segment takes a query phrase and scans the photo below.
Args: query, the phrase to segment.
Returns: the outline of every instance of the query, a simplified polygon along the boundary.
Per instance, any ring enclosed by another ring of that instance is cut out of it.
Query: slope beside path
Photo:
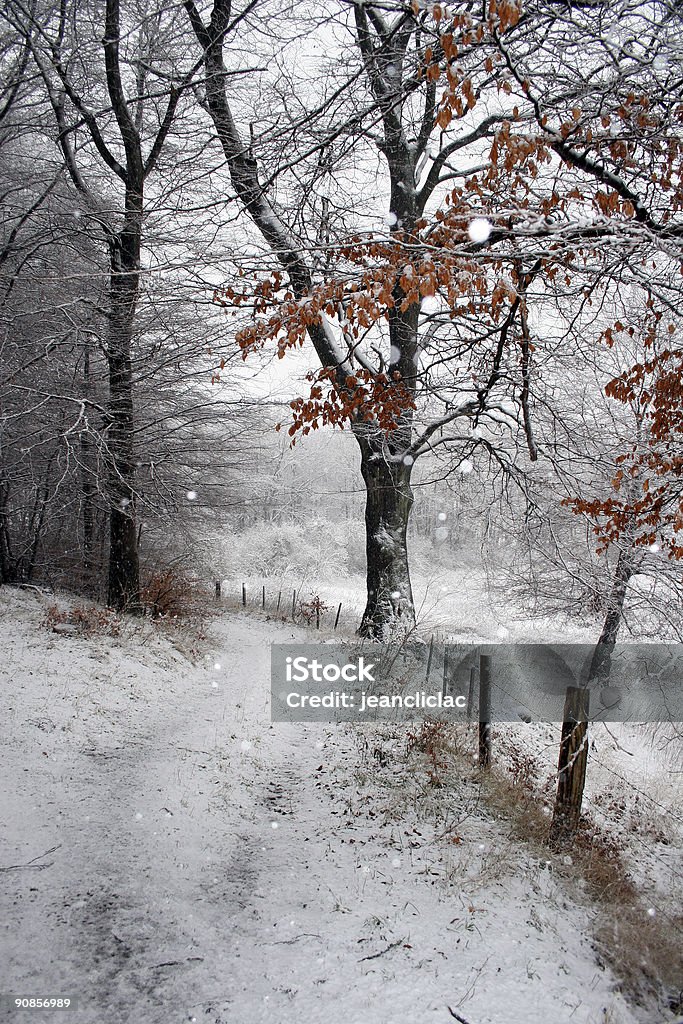
[[[125,625],[121,637],[79,637],[53,634],[43,625],[45,598],[4,588],[0,593],[2,737],[0,992],[22,995],[74,995],[79,1007],[65,1014],[16,1012],[7,1019],[114,1024],[201,1021],[211,1024],[413,1024],[453,1020],[448,1005],[471,1024],[634,1024],[639,1020],[616,993],[613,976],[598,964],[590,944],[588,911],[572,903],[547,865],[510,840],[504,827],[471,801],[467,783],[453,796],[458,845],[440,842],[407,807],[408,783],[398,772],[375,781],[371,763],[363,764],[353,732],[342,727],[269,724],[269,643],[296,638],[287,626],[226,614],[216,619],[195,663],[147,623]]]

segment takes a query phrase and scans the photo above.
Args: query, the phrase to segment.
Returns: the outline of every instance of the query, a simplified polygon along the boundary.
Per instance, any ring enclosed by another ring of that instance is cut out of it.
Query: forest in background
[[[363,634],[383,638],[415,627],[411,574],[434,565],[458,569],[483,552],[490,579],[529,608],[592,614],[604,643],[613,644],[622,621],[646,635],[680,639],[681,424],[681,14],[675,3],[294,4],[200,5],[13,2],[2,12],[0,146],[3,179],[0,254],[0,580],[67,587],[133,613],[153,603],[154,578],[173,568],[199,581],[243,574],[299,573],[315,534],[325,543],[311,548],[322,575],[366,576]]]

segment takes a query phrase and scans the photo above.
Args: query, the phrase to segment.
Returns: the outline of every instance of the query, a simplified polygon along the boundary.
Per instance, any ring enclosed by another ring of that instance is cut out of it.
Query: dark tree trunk
[[[410,482],[412,464],[406,464],[400,456],[391,456],[385,442],[368,440],[357,432],[356,436],[361,450],[361,470],[366,489],[365,521],[367,568],[367,602],[359,631],[359,635],[378,640],[386,640],[398,631],[410,630],[416,624],[407,550],[407,529],[414,498]]]
[[[95,516],[95,491],[96,467],[93,446],[89,431],[86,427],[80,434],[80,468],[82,495],[83,564],[86,578],[89,582],[93,567],[93,555]],[[91,396],[90,351],[90,339],[87,334],[84,347],[83,393],[85,398],[89,400]]]
[[[608,601],[608,606],[601,634],[592,657],[589,673],[589,680],[596,680],[604,685],[608,685],[611,669],[611,656],[615,647],[623,615],[624,604],[629,582],[636,570],[635,552],[625,535],[624,544],[619,553],[612,587]]]
[[[0,470],[0,584],[13,582],[13,569],[14,561],[12,557],[9,527],[9,517],[7,508],[9,487],[4,475]]]
[[[108,340],[109,397],[110,505],[108,604],[114,608],[135,613],[140,611],[139,563],[134,484],[135,469],[133,390],[131,355],[134,319],[138,292],[142,196],[128,193],[126,223],[123,230],[110,240],[111,266],[110,293],[110,316]]]

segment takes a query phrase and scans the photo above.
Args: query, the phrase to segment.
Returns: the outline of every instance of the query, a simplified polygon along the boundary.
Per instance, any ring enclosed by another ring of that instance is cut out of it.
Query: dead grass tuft
[[[49,605],[45,615],[44,624],[54,632],[91,637],[97,635],[119,637],[121,630],[121,621],[116,612],[112,609],[96,605],[79,605],[67,609],[61,609],[56,605]]]

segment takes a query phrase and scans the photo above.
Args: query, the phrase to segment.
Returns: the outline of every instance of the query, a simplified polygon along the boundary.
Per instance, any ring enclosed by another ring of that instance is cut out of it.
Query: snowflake
[[[485,242],[489,238],[492,228],[492,224],[485,218],[477,217],[472,220],[468,227],[468,233],[471,240],[477,243]]]

